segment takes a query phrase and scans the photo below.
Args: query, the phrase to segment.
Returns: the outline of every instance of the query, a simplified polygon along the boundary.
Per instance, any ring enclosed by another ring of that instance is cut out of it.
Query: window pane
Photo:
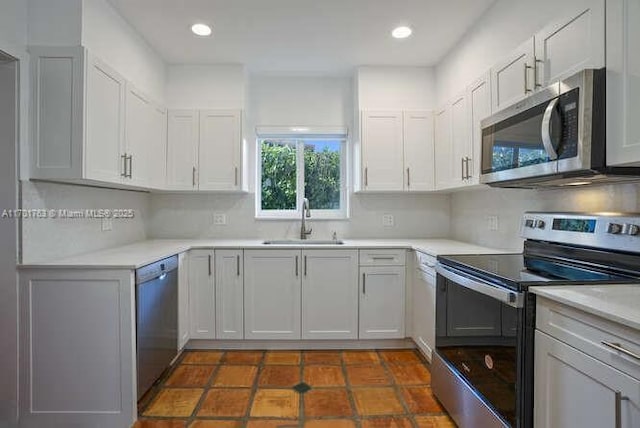
[[[335,210],[340,209],[341,173],[341,153],[342,141],[338,140],[307,140],[304,142],[305,188],[305,196],[309,201],[310,208],[316,210],[320,209],[325,210]]]
[[[261,145],[262,178],[261,179],[261,210],[296,210],[296,148],[295,143],[275,140],[264,140]]]

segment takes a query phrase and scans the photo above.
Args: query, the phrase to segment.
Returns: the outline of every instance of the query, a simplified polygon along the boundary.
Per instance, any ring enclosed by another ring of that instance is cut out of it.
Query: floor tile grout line
[[[361,428],[362,424],[361,418],[356,405],[355,398],[353,394],[352,386],[350,380],[348,376],[347,366],[346,362],[344,358],[344,350],[341,354],[342,368],[346,386],[348,399],[351,407],[352,407],[352,414],[353,420],[357,428]]]
[[[211,388],[212,383],[217,376],[223,366],[223,360],[227,351],[222,351],[218,360],[218,363],[215,368],[208,381],[205,385],[201,396],[199,401],[194,408],[192,414],[187,420],[186,427],[192,424],[202,407]]]

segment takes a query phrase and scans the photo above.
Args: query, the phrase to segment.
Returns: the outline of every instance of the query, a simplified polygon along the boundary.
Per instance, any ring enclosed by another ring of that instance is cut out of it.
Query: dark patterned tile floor
[[[454,424],[434,396],[430,387],[431,378],[428,365],[416,350],[381,350],[372,351],[185,351],[173,366],[139,404],[139,420],[133,428],[404,428],[455,428]],[[301,393],[293,387],[303,390],[299,385],[304,382],[311,388]]]

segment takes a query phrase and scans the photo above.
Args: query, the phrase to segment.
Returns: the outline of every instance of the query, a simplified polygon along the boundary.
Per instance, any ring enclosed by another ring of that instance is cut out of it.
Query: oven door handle
[[[461,286],[492,298],[514,308],[522,308],[524,305],[524,293],[511,290],[474,279],[461,275],[446,268],[442,265],[438,263],[437,270],[438,274]]]
[[[548,155],[551,160],[557,160],[558,156],[557,152],[553,145],[551,138],[552,129],[552,116],[555,108],[560,98],[554,98],[550,102],[546,108],[543,118],[541,128],[541,132],[542,140],[544,148]]]

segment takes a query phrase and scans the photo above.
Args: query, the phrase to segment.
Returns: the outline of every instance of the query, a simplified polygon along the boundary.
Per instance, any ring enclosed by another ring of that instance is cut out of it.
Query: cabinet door
[[[546,27],[535,35],[536,77],[536,87],[544,87],[552,83],[570,76],[586,68],[600,68],[605,66],[605,0],[590,0],[567,18],[558,21]]]
[[[364,190],[371,191],[401,191],[404,187],[403,154],[403,145],[402,112],[362,112],[362,161]]]
[[[302,339],[356,339],[358,334],[358,250],[304,250],[302,256],[303,260],[302,267],[303,276],[302,285]]]
[[[216,314],[216,323],[217,333],[216,335],[218,339],[243,339],[244,335],[243,320],[243,297],[244,293],[243,268],[243,250],[215,250],[215,266]]]
[[[468,184],[478,184],[481,171],[482,143],[482,134],[481,121],[491,115],[491,89],[490,74],[487,73],[470,86],[468,92],[469,114],[471,122],[470,137],[470,141],[471,145],[469,149],[467,164],[468,171],[466,171],[467,179]]]
[[[534,56],[534,38],[532,37],[521,45],[502,61],[491,69],[493,111],[495,112],[504,108],[522,99],[534,90],[533,74]]]
[[[412,305],[413,340],[430,362],[432,353],[435,346],[435,290],[436,284],[435,271],[427,272],[421,269],[416,269],[413,284],[413,291],[411,299]]]
[[[178,338],[178,349],[181,349],[185,346],[189,339],[190,328],[189,305],[189,265],[187,253],[181,253],[178,257],[178,329],[179,333]]]
[[[606,39],[607,89],[606,93],[607,151],[607,166],[640,166],[640,98],[640,57],[638,53],[640,49],[640,4],[637,0],[608,0],[606,4],[607,10]]]
[[[436,190],[441,190],[451,187],[451,166],[453,162],[453,151],[451,129],[451,118],[450,105],[446,106],[436,111],[434,121],[435,166],[435,178]]]
[[[453,155],[451,160],[450,169],[451,175],[450,182],[452,187],[460,187],[466,183],[467,171],[466,167],[467,163],[467,159],[470,159],[471,153],[471,148],[470,121],[467,96],[466,92],[454,98],[451,104],[451,139]]]
[[[147,159],[149,170],[150,187],[158,189],[164,189],[166,181],[167,145],[167,114],[166,109],[158,105],[154,105],[151,110],[151,129],[150,127],[151,138],[149,141],[149,150],[147,154]]]
[[[127,85],[126,98],[126,117],[125,121],[126,147],[126,153],[128,157],[128,177],[125,182],[136,186],[149,187],[151,182],[149,154],[152,146],[151,142],[153,139],[153,112],[154,106],[148,98],[131,85]]]
[[[192,190],[197,189],[197,174],[199,135],[199,113],[194,110],[176,110],[168,112],[168,133],[167,156],[167,188],[175,190]]]
[[[91,55],[87,55],[85,132],[84,161],[85,178],[94,180],[117,183],[122,182],[124,170],[124,134],[125,104],[125,80],[119,74],[96,58]]]
[[[360,267],[360,306],[359,339],[377,339],[404,338],[405,306],[405,266],[387,266],[383,267]]]
[[[301,252],[297,250],[246,250],[245,255],[245,294],[244,298],[245,320],[245,339],[301,339],[301,271],[300,260]]]
[[[215,298],[214,275],[214,252],[211,250],[193,250],[189,252],[189,288],[190,310],[190,337],[193,339],[215,339]]]
[[[433,117],[432,112],[404,112],[403,117],[404,147],[404,163],[406,178],[405,185],[405,189],[411,191],[426,191],[433,190],[435,177],[434,172],[434,140]]]
[[[535,334],[535,366],[534,387],[535,393],[534,422],[535,428],[592,428],[611,427],[630,428],[640,426],[640,380],[631,377],[537,330]],[[619,413],[618,424],[616,414],[616,407]]]
[[[241,186],[241,111],[217,111],[200,111],[199,171],[198,176],[200,190],[219,190],[226,191],[239,190]]]

